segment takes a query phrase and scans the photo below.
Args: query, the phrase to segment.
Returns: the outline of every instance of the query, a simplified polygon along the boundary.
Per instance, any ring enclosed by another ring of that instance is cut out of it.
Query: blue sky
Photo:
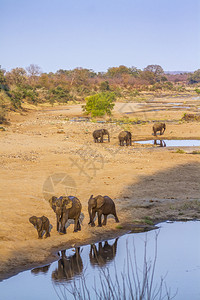
[[[7,70],[17,67],[26,67],[31,64],[38,64],[44,72],[54,72],[60,69],[72,69],[78,67],[88,68],[97,71],[105,71],[110,67],[124,65],[128,67],[135,66],[141,69],[150,64],[160,64],[164,70],[172,71],[176,70],[193,71],[200,68],[200,0],[0,0],[0,29],[1,33],[0,44],[0,65]]]

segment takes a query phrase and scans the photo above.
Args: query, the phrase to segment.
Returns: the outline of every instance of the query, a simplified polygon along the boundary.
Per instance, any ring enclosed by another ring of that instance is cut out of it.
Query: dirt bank
[[[5,126],[6,131],[0,131],[0,168],[1,174],[0,185],[1,189],[0,208],[1,213],[0,224],[0,279],[10,276],[21,270],[32,267],[56,258],[56,250],[60,247],[66,248],[110,238],[122,234],[128,230],[133,229],[138,230],[137,226],[142,224],[147,226],[162,220],[167,220],[200,218],[200,196],[199,192],[200,180],[200,155],[191,154],[194,149],[190,147],[184,148],[184,153],[177,153],[177,149],[170,147],[162,148],[150,145],[142,145],[135,143],[130,147],[119,147],[117,137],[122,128],[130,130],[133,134],[133,140],[152,139],[152,123],[131,125],[105,124],[89,122],[75,122],[70,118],[82,114],[76,106],[49,108],[44,110],[30,111],[22,114],[12,113],[10,117],[11,126]],[[62,195],[66,193],[76,195],[82,202],[84,218],[81,232],[73,234],[73,224],[68,227],[66,235],[60,235],[56,232],[55,215],[46,200],[50,194]],[[119,227],[111,217],[106,227],[98,228],[92,228],[88,226],[87,202],[91,194],[99,194],[108,195],[114,199],[120,220]],[[200,122],[178,122],[185,111],[177,112],[171,109],[159,113],[149,112],[142,117],[149,120],[158,119],[166,119],[167,128],[164,137],[168,139],[174,138],[181,139],[195,138],[200,139]],[[51,231],[51,237],[45,240],[38,240],[36,230],[27,220],[33,215],[40,216],[44,215],[48,217],[53,227]],[[107,128],[111,134],[111,143],[94,144],[91,133],[102,126]],[[117,117],[133,112],[130,107],[120,113],[118,108],[113,115]],[[142,113],[137,105],[134,105],[134,116],[138,118]],[[195,147],[198,152],[200,147]]]

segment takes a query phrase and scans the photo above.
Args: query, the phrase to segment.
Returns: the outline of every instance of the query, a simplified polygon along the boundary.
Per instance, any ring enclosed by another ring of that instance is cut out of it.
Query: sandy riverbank
[[[139,224],[147,224],[149,219],[155,222],[161,220],[174,219],[200,218],[200,155],[189,154],[194,150],[190,147],[184,148],[185,153],[177,153],[175,148],[162,148],[149,145],[142,145],[134,143],[131,147],[119,147],[117,137],[123,126],[131,131],[133,135],[133,140],[152,139],[152,123],[129,125],[104,124],[88,122],[70,122],[71,117],[81,115],[80,106],[73,106],[50,108],[30,111],[22,114],[14,113],[10,115],[11,126],[6,126],[6,131],[0,131],[0,168],[1,174],[0,185],[1,189],[0,202],[0,279],[5,278],[21,270],[55,259],[56,249],[72,247],[76,245],[89,243],[119,235]],[[134,108],[129,105],[121,113],[119,103],[114,113],[115,117],[129,115],[146,120],[166,119],[167,129],[164,135],[166,139],[177,138],[188,139],[200,139],[200,122],[179,122],[184,110],[167,109],[163,111],[149,111],[149,107],[145,107],[146,114],[140,104],[134,104]],[[81,232],[73,234],[73,224],[68,229],[66,235],[60,235],[56,232],[55,215],[46,200],[48,193],[53,193],[61,195],[66,193],[76,195],[82,202],[84,218]],[[108,219],[108,226],[100,228],[92,228],[88,226],[87,202],[91,194],[109,195],[115,201],[120,221],[120,227],[112,219]],[[46,215],[53,226],[50,239],[38,240],[36,231],[28,221],[31,215],[41,216]],[[94,144],[91,133],[102,126],[108,129],[111,134],[111,143]],[[67,179],[63,184],[53,179],[62,177]]]

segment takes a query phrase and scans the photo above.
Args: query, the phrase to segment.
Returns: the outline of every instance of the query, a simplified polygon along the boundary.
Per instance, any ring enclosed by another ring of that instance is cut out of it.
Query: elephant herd
[[[71,196],[62,196],[58,198],[54,196],[49,200],[49,203],[56,215],[57,225],[57,231],[61,234],[66,234],[66,225],[67,221],[71,219],[74,220],[74,233],[81,230],[80,218],[82,206],[80,201],[77,197]],[[89,225],[95,226],[94,220],[97,213],[98,219],[98,226],[106,225],[107,221],[107,216],[111,213],[114,217],[116,222],[119,222],[116,212],[115,204],[111,198],[107,196],[103,196],[99,195],[94,198],[92,194],[88,202]],[[29,218],[29,222],[32,223],[37,230],[38,234],[38,238],[42,238],[42,237],[45,232],[45,238],[50,237],[50,223],[48,218],[44,216],[40,217],[33,216]],[[120,146],[124,146],[126,142],[126,146],[131,145],[132,141],[132,136],[131,132],[127,131],[121,131],[118,136]],[[103,139],[104,135],[108,135],[108,142],[110,142],[110,136],[108,130],[104,129],[94,130],[93,134],[94,142],[99,143],[97,142],[103,143]],[[155,123],[153,126],[153,132],[155,137],[160,130],[160,135],[164,134],[166,127],[165,123]],[[101,220],[102,214],[104,217],[103,224]]]
[[[124,143],[128,146],[132,144],[132,135],[130,131],[121,131],[118,136],[119,144],[120,146],[124,146]],[[108,130],[104,129],[98,129],[100,130],[95,130],[93,133],[94,142],[96,143],[101,142],[99,143],[103,143],[104,134],[108,136],[108,142],[110,142],[110,136]],[[155,123],[153,126],[153,132],[154,136],[157,136],[157,132],[160,131],[160,135],[163,135],[166,128],[166,124],[164,123]]]
[[[73,196],[62,196],[58,198],[54,196],[49,199],[49,203],[56,215],[57,225],[57,231],[61,234],[66,234],[66,224],[68,220],[74,220],[74,233],[81,230],[80,218],[82,206],[80,201],[77,197]],[[88,209],[89,219],[90,219],[89,223],[92,227],[95,226],[94,220],[97,213],[98,221],[98,226],[106,225],[107,221],[107,216],[111,214],[114,216],[116,222],[119,222],[116,211],[115,203],[110,197],[98,195],[94,198],[92,194],[88,202]],[[29,222],[33,224],[37,230],[38,234],[38,238],[42,238],[42,237],[45,232],[45,238],[50,237],[50,233],[49,226],[50,228],[50,223],[48,218],[44,216],[40,217],[33,216],[29,218]],[[103,215],[104,217],[103,224],[101,221]]]

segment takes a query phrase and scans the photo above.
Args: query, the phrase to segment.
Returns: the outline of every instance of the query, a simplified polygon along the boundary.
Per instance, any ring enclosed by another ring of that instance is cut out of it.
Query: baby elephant
[[[156,132],[159,131],[160,131],[160,135],[163,135],[166,128],[166,127],[165,123],[155,123],[153,126],[154,137],[155,135],[156,137]]]
[[[45,238],[50,237],[50,233],[49,229],[50,223],[48,218],[44,216],[40,217],[33,216],[29,218],[29,222],[33,224],[36,228],[38,233],[38,237],[39,239],[42,238],[43,231],[46,231]]]
[[[131,145],[131,142],[132,136],[131,132],[127,131],[123,131],[119,133],[118,137],[120,145],[120,146],[124,146],[124,142],[126,142],[126,146]]]
[[[114,215],[116,223],[117,222],[119,222],[116,212],[115,204],[111,198],[107,196],[103,196],[99,195],[95,197],[94,198],[92,194],[88,202],[88,211],[90,219],[90,222],[87,224],[91,224],[91,226],[95,226],[94,219],[97,212],[98,218],[98,226],[101,227],[102,225],[106,225],[107,221],[107,216],[110,214]],[[102,224],[101,222],[101,218],[102,214],[104,215],[104,220]]]

